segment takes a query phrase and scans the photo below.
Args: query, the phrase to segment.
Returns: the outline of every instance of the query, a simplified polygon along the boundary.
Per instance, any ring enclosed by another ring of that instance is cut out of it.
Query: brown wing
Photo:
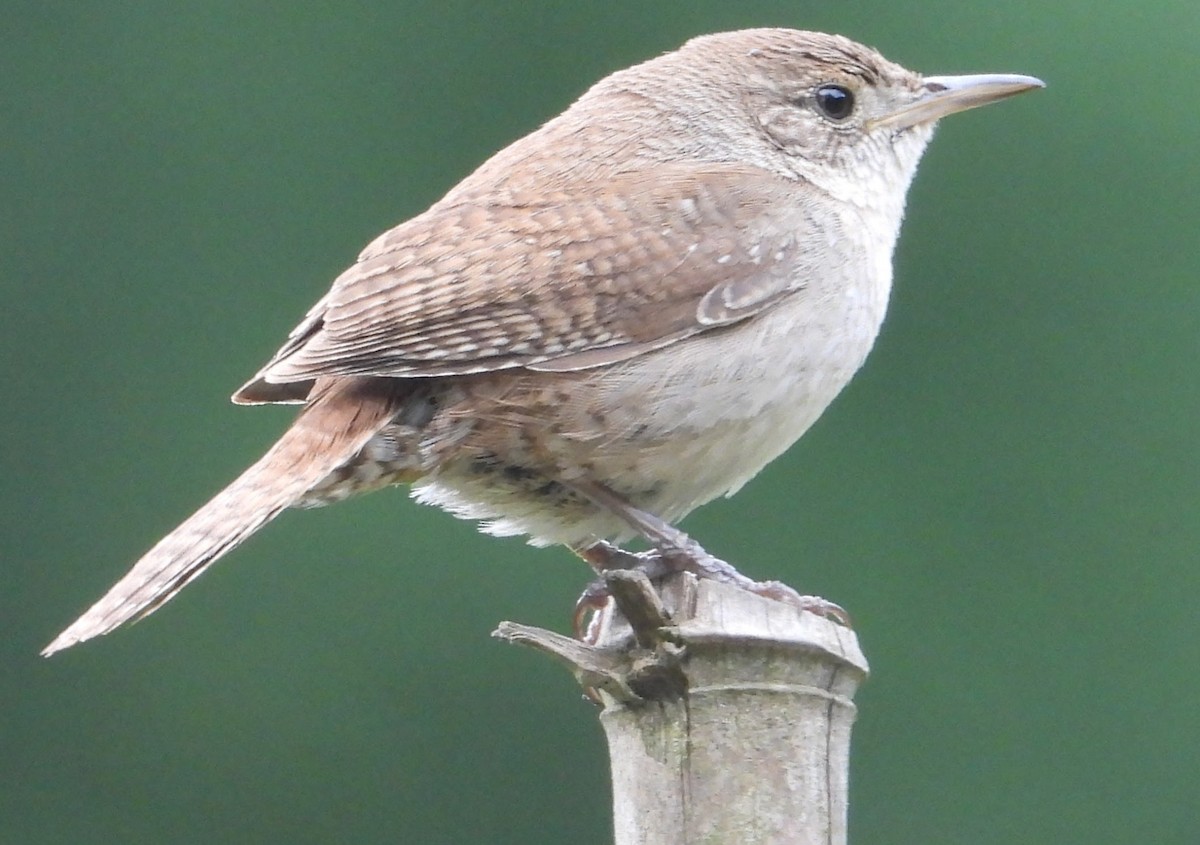
[[[435,208],[377,238],[316,305],[274,358],[234,398],[241,402],[302,400],[306,383],[323,374],[418,377],[465,374],[517,367],[553,370],[584,369],[631,357],[709,328],[745,319],[804,282],[786,271],[796,266],[792,253],[804,235],[800,221],[780,220],[776,200],[795,187],[770,174],[742,165],[664,168],[550,193],[499,192]]]

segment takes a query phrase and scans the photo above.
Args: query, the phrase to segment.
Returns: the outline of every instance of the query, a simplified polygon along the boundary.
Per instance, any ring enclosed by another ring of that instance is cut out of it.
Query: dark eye
[[[815,93],[815,100],[817,108],[829,119],[837,122],[844,121],[852,114],[855,103],[854,94],[844,86],[828,84],[818,88]]]

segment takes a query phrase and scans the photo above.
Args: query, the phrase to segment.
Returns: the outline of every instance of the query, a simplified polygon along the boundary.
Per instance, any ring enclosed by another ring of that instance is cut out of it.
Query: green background
[[[890,317],[868,366],[808,436],[733,500],[713,503],[684,524],[714,552],[847,606],[875,672],[860,694],[852,770],[853,843],[1200,843],[1200,475],[1197,470],[1200,160],[1200,4],[1180,3],[613,2],[599,3],[41,3],[0,4],[0,376],[5,394],[0,464],[0,843],[598,843],[610,841],[606,753],[595,716],[561,668],[487,638],[502,617],[562,629],[586,570],[566,552],[490,538],[395,491],[281,519],[146,623],[45,662],[36,651],[115,580],[144,549],[262,452],[291,417],[288,409],[235,409],[225,401],[373,235],[423,209],[489,154],[558,112],[595,79],[702,33],[764,24],[842,31],[925,73],[1015,71],[1044,77],[1049,89],[946,121],[911,192]]]

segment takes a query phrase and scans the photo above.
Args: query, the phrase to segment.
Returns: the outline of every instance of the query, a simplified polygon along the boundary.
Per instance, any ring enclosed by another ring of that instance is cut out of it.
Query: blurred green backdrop
[[[1194,1],[1135,3],[662,2],[33,3],[8,0],[0,42],[0,365],[6,397],[0,480],[0,843],[598,843],[609,841],[607,763],[597,720],[562,670],[486,636],[501,617],[560,628],[587,573],[568,553],[491,539],[394,491],[280,520],[147,623],[45,662],[35,653],[155,540],[259,454],[288,422],[288,409],[235,409],[225,402],[369,238],[426,206],[490,153],[559,111],[596,78],[706,32],[768,24],[844,32],[923,72],[1016,71],[1044,77],[1048,90],[946,121],[911,194],[890,319],[868,367],[803,442],[733,500],[712,504],[685,523],[714,552],[847,606],[875,670],[861,694],[851,783],[854,843],[1195,843],[1200,841],[1200,566],[1198,255],[1200,8]]]

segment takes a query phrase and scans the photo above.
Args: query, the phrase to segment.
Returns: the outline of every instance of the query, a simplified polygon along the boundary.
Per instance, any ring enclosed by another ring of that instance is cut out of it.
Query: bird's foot
[[[816,596],[806,596],[778,581],[759,582],[746,577],[730,564],[710,554],[693,539],[661,518],[641,509],[599,482],[576,479],[569,484],[577,492],[597,505],[619,516],[653,547],[650,551],[634,554],[604,541],[575,550],[601,577],[590,584],[577,602],[573,619],[575,634],[590,643],[596,634],[596,611],[603,607],[609,596],[602,574],[609,569],[628,568],[640,569],[653,580],[675,572],[686,571],[703,578],[733,585],[762,596],[789,604],[852,628],[850,615],[838,605]],[[585,631],[583,622],[590,612],[594,614]]]
[[[834,621],[848,628],[854,627],[848,612],[836,604],[817,596],[803,595],[781,581],[756,581],[744,575],[729,563],[710,554],[694,540],[682,532],[667,525],[670,530],[669,547],[659,550],[664,558],[676,561],[675,570],[691,572],[699,577],[733,585],[760,596],[792,605],[800,609]]]
[[[577,638],[587,642],[594,642],[596,635],[594,614],[603,608],[611,594],[602,573],[615,569],[634,569],[642,571],[652,580],[660,580],[670,574],[685,571],[702,578],[730,584],[766,598],[790,604],[802,610],[829,619],[849,628],[852,624],[849,614],[838,605],[816,596],[803,595],[780,581],[756,581],[745,576],[729,563],[714,556],[685,534],[667,525],[670,536],[662,536],[663,547],[640,553],[633,553],[606,542],[575,550],[600,576],[590,582],[578,599],[573,614],[573,630]]]

